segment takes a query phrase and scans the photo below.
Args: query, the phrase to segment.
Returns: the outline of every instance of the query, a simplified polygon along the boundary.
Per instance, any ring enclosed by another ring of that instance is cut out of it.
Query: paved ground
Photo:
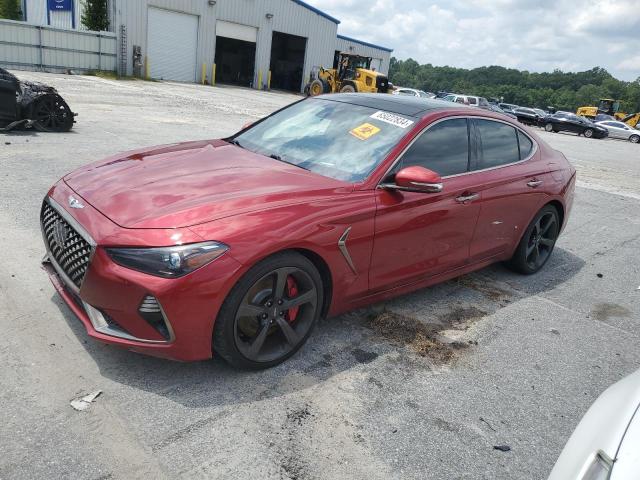
[[[572,218],[546,270],[533,277],[516,276],[499,265],[393,301],[384,306],[391,315],[357,312],[322,322],[306,347],[285,365],[264,372],[250,373],[232,370],[220,361],[182,364],[145,357],[90,341],[80,324],[58,298],[38,264],[43,252],[38,224],[39,203],[50,185],[67,171],[107,154],[143,145],[222,136],[296,98],[292,95],[190,85],[111,81],[92,78],[18,72],[22,78],[43,80],[56,86],[79,114],[77,127],[69,134],[18,133],[0,136],[0,329],[0,446],[0,479],[45,478],[118,479],[146,478],[419,479],[545,479],[567,438],[590,404],[604,388],[640,366],[640,268],[637,261],[640,232],[640,147],[622,142],[591,140],[563,134],[540,134],[576,164],[581,181]],[[418,325],[445,324],[444,335],[468,346],[453,350],[439,344],[423,351]],[[70,399],[97,389],[104,391],[88,411],[78,412],[69,407]],[[384,324],[403,314],[407,334],[390,337]],[[510,445],[510,452],[494,451],[493,445]]]

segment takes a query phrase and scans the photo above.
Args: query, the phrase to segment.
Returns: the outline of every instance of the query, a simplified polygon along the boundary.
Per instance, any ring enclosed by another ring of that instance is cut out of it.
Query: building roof
[[[301,0],[291,0],[295,3],[306,8],[323,17],[337,24],[341,24],[340,20],[339,20],[316,8]]]
[[[399,95],[373,93],[369,94],[363,93],[349,93],[339,94],[328,94],[315,97],[325,100],[364,106],[408,116],[419,118],[423,117],[427,112],[435,110],[450,109],[458,110],[466,106],[446,101]]]
[[[366,46],[382,50],[389,52],[393,52],[393,49],[366,42],[349,37],[342,35],[339,34],[336,36],[340,39],[360,44]]]

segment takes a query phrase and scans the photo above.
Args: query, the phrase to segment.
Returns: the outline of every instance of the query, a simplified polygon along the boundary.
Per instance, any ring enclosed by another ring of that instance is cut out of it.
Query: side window
[[[469,139],[467,119],[452,119],[443,121],[427,129],[412,145],[404,154],[401,161],[401,168],[417,165],[431,170],[444,177],[466,172],[469,164]]]
[[[467,99],[470,105],[476,105],[477,103],[477,101],[475,97],[467,97]]]
[[[518,141],[515,128],[506,124],[489,120],[475,120],[481,141],[481,154],[478,169],[484,169],[516,162],[520,160]]]
[[[533,148],[533,142],[525,134],[518,130],[517,131],[518,141],[519,145],[520,159],[521,161],[530,155]]]

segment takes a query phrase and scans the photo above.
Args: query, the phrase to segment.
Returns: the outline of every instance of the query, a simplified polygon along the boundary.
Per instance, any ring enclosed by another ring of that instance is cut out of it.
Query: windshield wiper
[[[244,147],[243,147],[237,139],[228,140],[228,142],[232,144],[241,148],[246,148]]]
[[[284,160],[280,155],[274,154],[270,154],[269,157],[275,160],[280,161],[287,164],[292,165],[305,170],[309,171],[309,169],[300,165]]]

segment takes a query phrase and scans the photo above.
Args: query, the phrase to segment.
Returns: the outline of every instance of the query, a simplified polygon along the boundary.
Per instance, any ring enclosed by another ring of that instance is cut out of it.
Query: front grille
[[[79,288],[88,269],[91,252],[91,245],[53,208],[46,202],[44,202],[41,213],[41,224],[45,239],[51,258],[63,271],[70,280]]]

